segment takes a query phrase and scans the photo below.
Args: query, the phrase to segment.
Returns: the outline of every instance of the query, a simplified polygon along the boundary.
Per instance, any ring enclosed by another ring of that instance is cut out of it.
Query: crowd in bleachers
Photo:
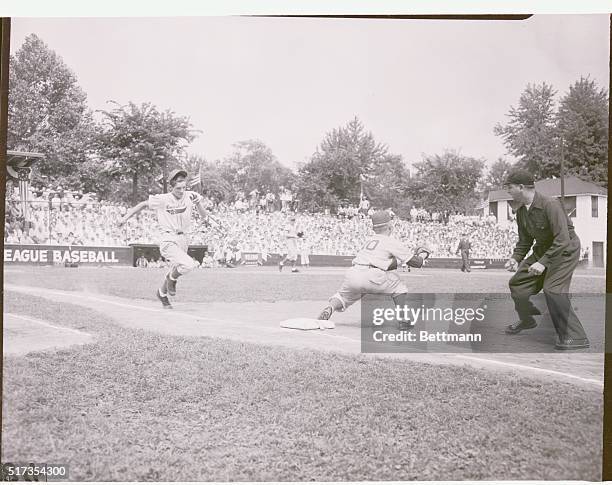
[[[362,246],[370,231],[368,214],[373,211],[368,202],[357,207],[344,205],[336,209],[336,214],[296,212],[290,192],[286,191],[273,201],[267,194],[239,194],[231,204],[208,202],[211,214],[224,228],[223,232],[213,224],[206,226],[197,222],[191,236],[192,244],[208,244],[212,260],[239,259],[241,252],[260,252],[264,260],[271,254],[285,252],[284,230],[289,224],[289,214],[295,215],[297,227],[305,234],[299,242],[299,250],[305,254],[354,255]],[[51,194],[32,190],[27,206],[28,222],[21,215],[23,208],[15,188],[7,193],[4,243],[122,246],[132,243],[156,243],[157,229],[155,214],[149,210],[142,211],[121,228],[116,224],[126,212],[127,207],[97,200],[95,194],[75,194],[57,190]],[[433,257],[450,257],[455,255],[457,243],[463,233],[467,233],[472,243],[471,257],[507,258],[511,253],[517,238],[515,227],[501,228],[493,217],[481,217],[431,213],[414,208],[407,221],[395,217],[395,234],[413,246],[425,246],[431,249]]]

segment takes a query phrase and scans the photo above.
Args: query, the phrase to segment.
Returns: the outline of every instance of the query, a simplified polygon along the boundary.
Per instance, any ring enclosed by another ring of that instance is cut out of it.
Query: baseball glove
[[[414,255],[407,261],[408,266],[416,268],[421,268],[423,265],[426,259],[428,259],[431,253],[429,249],[422,247],[418,247],[415,251]]]
[[[304,236],[304,232],[303,231],[299,231],[298,233],[297,231],[297,236],[298,238],[302,238]]]

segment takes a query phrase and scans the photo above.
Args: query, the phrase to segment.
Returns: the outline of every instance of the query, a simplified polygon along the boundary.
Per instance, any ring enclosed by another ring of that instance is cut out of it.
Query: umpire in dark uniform
[[[512,256],[506,264],[507,270],[516,272],[509,281],[510,291],[520,320],[506,328],[506,333],[515,334],[527,329],[533,328],[537,325],[533,317],[541,313],[529,299],[543,289],[552,321],[558,336],[555,348],[559,350],[569,350],[589,347],[589,342],[581,323],[574,312],[568,296],[572,276],[580,257],[580,241],[574,231],[573,224],[565,212],[559,200],[541,195],[535,191],[534,177],[525,170],[515,169],[508,175],[505,186],[515,202],[521,204],[516,212],[519,239]],[[526,257],[531,249],[532,253]]]
[[[471,248],[471,244],[468,237],[467,233],[463,233],[458,245],[456,252],[456,255],[461,254],[462,262],[461,272],[471,272],[469,260],[469,252]]]

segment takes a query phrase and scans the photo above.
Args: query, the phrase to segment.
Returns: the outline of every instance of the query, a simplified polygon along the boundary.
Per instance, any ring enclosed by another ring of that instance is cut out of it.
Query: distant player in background
[[[298,272],[297,265],[298,252],[297,241],[299,239],[295,216],[291,216],[289,219],[289,224],[285,230],[286,246],[286,255],[279,263],[279,271],[282,272],[284,266],[287,261],[291,261],[293,274]]]
[[[173,308],[167,296],[176,295],[176,285],[179,277],[189,272],[198,266],[198,262],[187,254],[188,246],[187,233],[191,230],[192,220],[192,210],[194,206],[203,218],[207,218],[208,213],[204,205],[202,195],[186,189],[187,172],[183,170],[175,170],[170,173],[169,180],[171,191],[165,194],[151,195],[147,201],[141,202],[129,210],[119,222],[119,226],[123,226],[131,217],[146,208],[155,209],[160,233],[159,241],[160,253],[170,264],[170,270],[156,293],[157,297],[165,309]]]
[[[461,272],[471,272],[469,260],[469,252],[471,248],[471,244],[467,233],[463,233],[456,250],[455,253],[457,256],[460,253],[462,259],[462,263]]]
[[[302,233],[298,231],[298,238],[302,234],[301,238],[300,251],[300,258],[302,267],[309,267],[309,256],[311,252],[311,246],[307,238]]]
[[[371,217],[374,234],[369,237],[363,247],[352,261],[353,266],[346,272],[344,280],[339,290],[329,299],[329,305],[325,307],[318,317],[319,320],[328,320],[332,315],[334,311],[343,311],[362,298],[363,294],[388,294],[392,296],[396,305],[403,307],[406,303],[408,290],[396,272],[391,270],[400,267],[403,262],[408,261],[413,257],[413,252],[406,244],[391,236],[393,228],[391,214],[387,211],[377,211]],[[409,326],[409,322],[397,322],[402,326]]]

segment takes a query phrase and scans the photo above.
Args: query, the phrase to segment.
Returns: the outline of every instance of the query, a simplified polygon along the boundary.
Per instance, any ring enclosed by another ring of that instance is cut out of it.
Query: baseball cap
[[[389,212],[388,211],[380,210],[382,211],[377,211],[371,216],[373,227],[381,227],[387,224],[391,221],[391,216]]]
[[[533,186],[535,184],[533,175],[526,170],[522,169],[512,169],[508,175],[504,184],[505,185],[514,184],[518,185]]]
[[[169,176],[168,181],[171,182],[177,177],[180,175],[186,178],[187,176],[187,172],[184,170],[180,169],[176,169],[171,172],[170,172]]]

